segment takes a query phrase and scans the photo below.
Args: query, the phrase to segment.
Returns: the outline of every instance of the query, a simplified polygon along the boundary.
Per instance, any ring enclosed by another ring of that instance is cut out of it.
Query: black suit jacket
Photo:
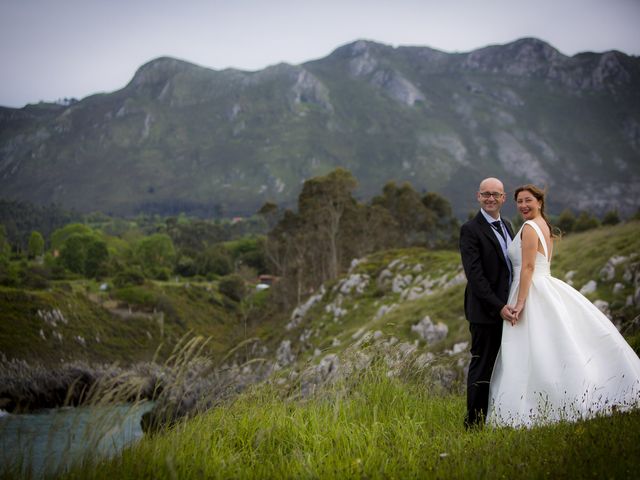
[[[493,228],[479,211],[475,217],[461,226],[459,243],[463,267],[468,281],[465,293],[464,309],[467,320],[472,323],[485,324],[493,324],[503,322],[499,312],[507,302],[510,287],[508,265],[499,242],[494,233]],[[514,238],[511,225],[503,219],[510,236]]]

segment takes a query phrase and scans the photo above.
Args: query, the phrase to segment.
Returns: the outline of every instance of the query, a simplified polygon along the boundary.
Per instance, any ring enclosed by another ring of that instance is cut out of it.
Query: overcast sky
[[[234,68],[256,70],[280,62],[296,64],[325,56],[339,46],[361,38],[393,45],[422,45],[445,51],[468,51],[491,44],[506,43],[527,36],[533,36],[546,41],[568,56],[583,51],[601,52],[614,49],[633,55],[640,55],[640,0],[253,0],[0,0],[0,105],[19,107],[42,100],[51,101],[65,97],[82,98],[93,93],[114,91],[126,85],[140,65],[159,56],[172,56],[215,69]]]

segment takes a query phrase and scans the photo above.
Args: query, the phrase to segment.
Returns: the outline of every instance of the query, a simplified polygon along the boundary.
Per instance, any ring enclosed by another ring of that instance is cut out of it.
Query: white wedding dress
[[[533,221],[526,221],[535,229],[546,254],[538,252],[532,282],[524,308],[516,326],[504,321],[501,346],[491,379],[487,423],[498,426],[526,427],[562,421],[573,421],[640,406],[640,360],[609,319],[587,299],[566,283],[551,276],[547,245],[539,228]],[[513,267],[513,280],[508,305],[516,305],[522,260],[521,249],[521,229],[510,244],[508,251]]]

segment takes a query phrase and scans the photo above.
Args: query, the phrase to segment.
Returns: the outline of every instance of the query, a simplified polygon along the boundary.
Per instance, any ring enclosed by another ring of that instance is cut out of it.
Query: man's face
[[[500,210],[506,199],[504,192],[504,188],[500,181],[489,180],[481,183],[480,188],[477,194],[477,198],[481,208],[490,215],[495,218],[498,217]]]

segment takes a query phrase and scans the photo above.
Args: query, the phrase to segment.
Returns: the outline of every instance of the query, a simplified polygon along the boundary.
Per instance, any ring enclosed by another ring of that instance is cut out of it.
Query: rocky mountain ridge
[[[473,193],[480,179],[490,174],[502,177],[509,187],[531,181],[548,187],[551,211],[566,207],[603,212],[614,207],[628,215],[640,205],[640,59],[614,51],[566,56],[539,39],[526,38],[504,45],[494,45],[466,53],[445,53],[426,47],[394,47],[362,39],[339,48],[326,57],[299,65],[278,64],[253,73],[231,69],[216,71],[164,56],[141,66],[126,87],[113,93],[94,95],[68,105],[38,104],[19,109],[0,108],[0,187],[3,197],[40,203],[55,202],[84,211],[99,210],[118,214],[186,212],[210,216],[252,214],[266,200],[292,206],[303,180],[341,166],[351,170],[359,181],[361,197],[376,195],[387,180],[409,181],[420,191],[436,191],[450,198],[456,212],[463,218],[474,205]]]

